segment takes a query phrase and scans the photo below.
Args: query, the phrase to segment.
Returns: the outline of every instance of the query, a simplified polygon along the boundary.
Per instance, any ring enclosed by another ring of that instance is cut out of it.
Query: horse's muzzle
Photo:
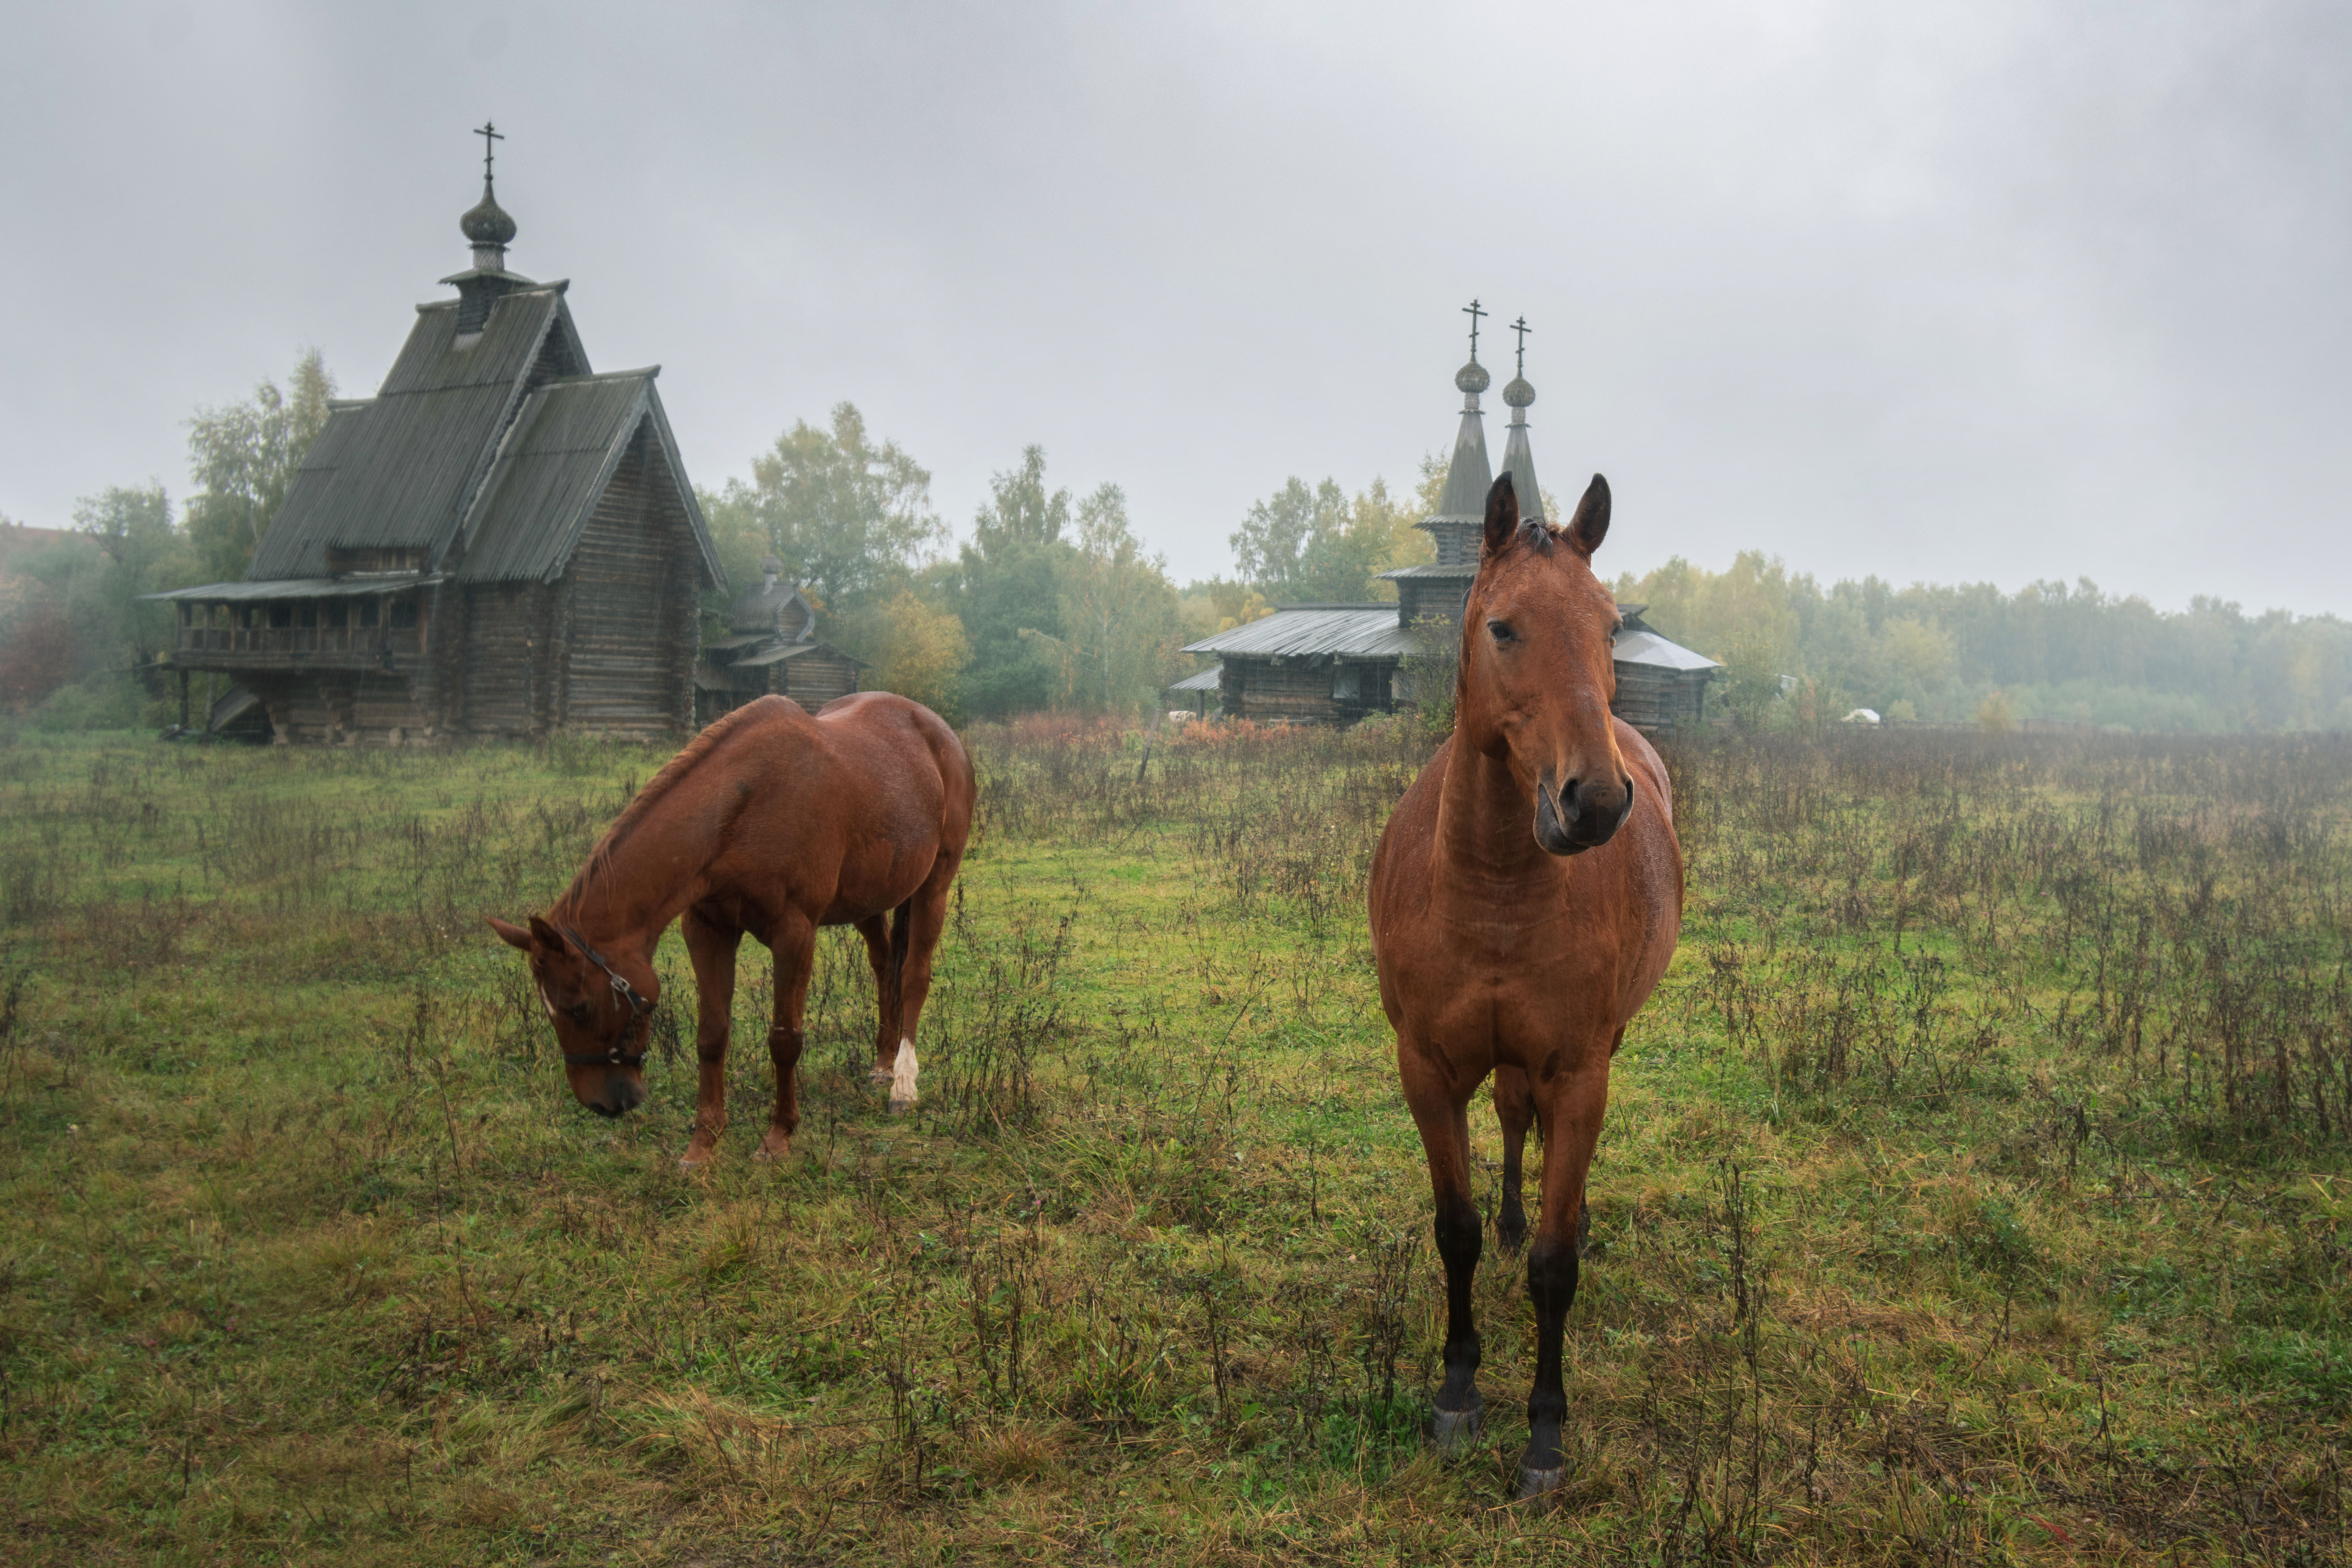
[[[641,1084],[617,1072],[607,1072],[601,1096],[593,1099],[581,1097],[584,1105],[598,1115],[608,1118],[618,1118],[643,1102],[645,1092]]]
[[[1539,847],[1554,856],[1572,856],[1607,843],[1630,815],[1633,798],[1633,783],[1630,774],[1623,779],[1621,797],[1612,809],[1595,809],[1590,788],[1573,779],[1556,792],[1540,781],[1536,791],[1535,837]]]

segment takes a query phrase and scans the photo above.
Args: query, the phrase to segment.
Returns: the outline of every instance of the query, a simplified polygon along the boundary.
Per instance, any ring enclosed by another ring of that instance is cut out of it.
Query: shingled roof
[[[593,511],[594,504],[640,428],[647,426],[672,475],[684,472],[655,390],[658,368],[551,380],[532,391],[507,437],[461,531],[465,550],[456,574],[460,582],[551,580],[561,574]],[[679,489],[711,582],[725,580],[690,488],[681,482]]]
[[[1402,656],[1413,650],[1412,632],[1398,625],[1399,607],[1393,603],[1371,604],[1293,604],[1276,606],[1276,613],[1184,646],[1181,651],[1204,654],[1295,657],[1336,656],[1362,658]]]
[[[647,422],[677,483],[710,582],[725,580],[653,384],[657,369],[593,375],[565,301],[566,283],[535,284],[515,278],[518,286],[496,299],[479,332],[460,331],[460,300],[420,305],[415,325],[374,398],[336,404],[253,558],[248,583],[328,577],[353,555],[405,552],[426,572],[455,565],[463,581],[546,579],[561,574],[600,493],[630,441]]]

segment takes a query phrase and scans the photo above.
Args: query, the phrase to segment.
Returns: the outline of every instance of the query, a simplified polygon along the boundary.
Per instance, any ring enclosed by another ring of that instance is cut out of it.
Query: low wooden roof
[[[338,577],[220,583],[140,595],[144,600],[229,603],[388,595],[447,581],[446,574],[410,572],[354,574]]]
[[[1675,643],[1654,632],[1645,629],[1629,629],[1620,632],[1612,647],[1613,663],[1643,665],[1679,671],[1712,671],[1719,668],[1718,662]]]
[[[1413,650],[1412,632],[1398,626],[1399,609],[1394,603],[1378,604],[1300,604],[1277,606],[1275,614],[1185,646],[1185,652],[1264,657],[1335,656],[1359,658],[1400,657]]]

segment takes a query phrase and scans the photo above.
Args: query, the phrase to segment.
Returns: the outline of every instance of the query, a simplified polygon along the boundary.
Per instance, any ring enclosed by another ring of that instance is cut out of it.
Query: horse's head
[[[1615,742],[1610,705],[1615,689],[1612,646],[1620,621],[1612,595],[1594,574],[1590,562],[1610,526],[1611,494],[1604,478],[1595,475],[1567,529],[1548,525],[1539,518],[1522,519],[1511,476],[1507,471],[1495,481],[1487,497],[1481,563],[1465,607],[1455,741],[1507,765],[1518,785],[1534,798],[1533,830],[1538,845],[1552,855],[1571,856],[1607,842],[1631,811],[1633,780]]]
[[[580,1103],[601,1115],[618,1116],[639,1105],[645,1097],[642,1066],[652,1007],[658,995],[658,976],[635,954],[599,952],[577,936],[533,915],[523,928],[490,916],[488,923],[500,938],[527,955],[537,993],[554,1025],[570,1087]]]

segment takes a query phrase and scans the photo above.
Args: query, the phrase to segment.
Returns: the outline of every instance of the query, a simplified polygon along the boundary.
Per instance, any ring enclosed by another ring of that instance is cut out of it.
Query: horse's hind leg
[[[868,1080],[878,1085],[889,1082],[903,1032],[900,1026],[901,1005],[900,964],[895,956],[887,916],[876,915],[856,921],[856,930],[865,941],[875,978],[878,1017],[874,1064]]]
[[[716,1156],[718,1143],[726,1125],[725,1071],[740,929],[709,921],[696,910],[688,909],[682,921],[682,931],[698,984],[697,1053],[698,1068],[697,1111],[692,1136],[682,1163],[691,1168],[706,1164]]]
[[[1524,1240],[1527,1227],[1522,1198],[1523,1156],[1528,1131],[1536,1119],[1535,1102],[1524,1072],[1516,1068],[1498,1066],[1493,1078],[1493,1095],[1503,1135],[1504,1150],[1501,1194],[1496,1223],[1497,1240],[1506,1254],[1517,1255]]]
[[[805,1001],[813,968],[816,931],[815,923],[795,911],[787,911],[769,936],[775,964],[774,1013],[770,1033],[770,1048],[776,1077],[775,1099],[769,1127],[759,1150],[760,1156],[772,1158],[789,1154],[791,1136],[797,1127],[796,1070],[804,1038],[803,1030]]]
[[[942,853],[922,888],[896,912],[892,931],[893,950],[898,963],[902,1025],[900,1047],[896,1061],[890,1105],[897,1112],[910,1109],[916,1101],[918,1068],[914,1041],[931,984],[935,953],[945,927],[947,904],[960,859]]]

